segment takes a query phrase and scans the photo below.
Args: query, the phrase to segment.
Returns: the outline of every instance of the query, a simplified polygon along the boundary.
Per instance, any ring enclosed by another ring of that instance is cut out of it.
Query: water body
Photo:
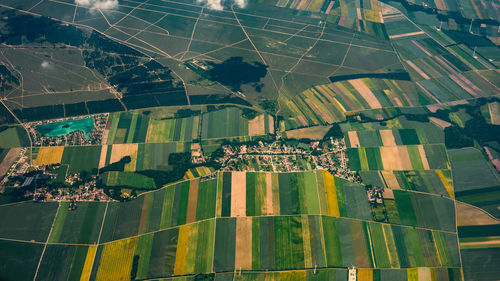
[[[94,118],[84,118],[86,119],[70,120],[52,123],[41,125],[36,126],[37,131],[44,136],[55,137],[65,136],[70,133],[81,130],[84,134],[85,138],[89,139],[88,134],[95,128],[94,123]]]

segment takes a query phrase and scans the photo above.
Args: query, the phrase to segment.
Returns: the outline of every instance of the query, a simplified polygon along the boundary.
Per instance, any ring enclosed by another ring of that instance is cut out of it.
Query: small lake
[[[36,130],[43,136],[56,137],[63,136],[76,131],[80,130],[84,132],[85,138],[89,139],[88,134],[95,128],[94,123],[94,118],[84,118],[86,119],[71,120],[52,123],[40,125],[36,126]]]

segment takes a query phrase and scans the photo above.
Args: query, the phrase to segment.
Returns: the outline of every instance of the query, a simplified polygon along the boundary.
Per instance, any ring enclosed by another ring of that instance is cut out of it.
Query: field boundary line
[[[97,243],[94,245],[96,245],[96,249],[94,252],[94,254],[92,260],[92,264],[89,271],[89,279],[87,280],[90,280],[91,276],[95,261],[95,258],[97,254],[97,248],[99,248],[102,231],[106,217],[106,214],[108,209],[109,201],[107,201],[105,211],[103,215],[103,219],[100,230]]]
[[[183,61],[186,54],[190,51],[190,47],[194,38],[195,32],[196,32],[196,28],[198,24],[200,19],[202,16],[204,11],[204,7],[203,6],[196,21],[193,27],[193,28],[189,42],[187,48],[186,46],[186,51],[184,51],[183,55],[178,59],[181,61]]]
[[[234,10],[233,6],[231,6],[231,10],[234,16],[234,17],[238,23],[238,24],[241,28],[241,29],[246,36],[258,55],[266,66],[269,65],[261,54],[260,52],[246,31],[244,27],[241,23],[239,19]],[[276,90],[279,91],[278,85],[277,84],[271,72],[269,72],[269,74],[272,80]]]
[[[45,251],[47,247],[49,240],[50,237],[56,221],[59,209],[60,209],[61,204],[59,201],[58,206],[52,224],[51,228],[48,235],[43,249],[37,266],[33,280],[34,281],[36,280],[39,269],[44,256]]]

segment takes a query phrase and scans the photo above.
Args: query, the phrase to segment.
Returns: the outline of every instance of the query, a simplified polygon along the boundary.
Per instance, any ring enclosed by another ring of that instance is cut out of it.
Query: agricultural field
[[[500,241],[500,225],[498,220],[495,224],[476,225],[462,226],[458,228],[460,247],[461,254],[464,266],[464,277],[468,280],[495,280],[499,273],[497,268],[495,265],[499,263]]]
[[[97,243],[98,237],[104,214],[106,208],[106,204],[95,202],[80,202],[75,210],[69,210],[69,202],[61,202],[52,230],[48,239],[49,242],[54,243],[66,243],[89,244]]]
[[[0,238],[15,239],[27,241],[45,242],[47,239],[51,228],[51,224],[54,219],[58,208],[58,204],[54,202],[45,204],[41,204],[27,201],[29,202],[22,202],[9,205],[4,205],[0,206],[2,219],[0,221]]]
[[[451,170],[441,170],[421,170],[399,171],[361,171],[360,174],[365,184],[370,184],[381,187],[392,189],[402,189],[435,194],[447,197],[454,198],[454,191],[452,181]]]
[[[201,139],[219,139],[240,137],[244,139],[248,139],[253,136],[270,134],[274,134],[274,124],[273,117],[267,114],[258,116],[251,120],[246,119],[243,115],[240,109],[234,107],[231,107],[216,111],[209,112],[202,115]]]
[[[388,130],[390,129],[382,130],[368,130],[348,131],[345,135],[346,146],[354,148],[357,147],[367,147],[390,146],[413,145],[439,143],[443,143],[444,138],[436,138],[436,135],[442,134],[441,130],[434,126],[428,127],[420,126],[422,127],[415,129],[411,128]]]
[[[106,127],[107,137],[105,144],[110,144],[135,143],[145,142],[147,134],[149,123],[149,116],[143,113],[135,111],[125,112],[111,114],[108,119],[108,123]]]
[[[355,265],[359,267],[358,276],[397,276],[397,280],[413,280],[411,276],[423,276],[433,275],[458,281],[452,268],[460,267],[457,238],[454,225],[455,219],[453,201],[437,196],[394,190],[394,200],[396,213],[388,209],[390,217],[399,216],[396,224],[373,222],[365,187],[335,177],[326,171],[291,173],[241,172],[225,172],[210,180],[193,179],[169,185],[156,191],[146,192],[129,202],[97,202],[79,203],[76,210],[68,210],[69,202],[52,205],[51,216],[40,212],[47,204],[25,203],[3,206],[0,238],[12,237],[16,229],[16,237],[50,243],[42,258],[37,280],[70,280],[90,277],[90,280],[146,279],[184,275],[205,274],[243,270],[245,273],[234,278],[244,280],[268,270],[280,270],[279,278],[292,275],[286,270],[295,270],[308,277],[313,268],[318,267],[320,276],[333,274],[340,278],[346,271],[335,272],[328,268]],[[20,210],[20,205],[32,206],[31,216],[8,220],[6,216]],[[34,232],[25,230],[35,222],[45,231]]]
[[[460,280],[460,269],[444,268],[419,268],[397,269],[370,269],[360,268],[356,273],[357,280],[397,280],[401,281],[420,280],[430,280],[429,277],[434,277],[438,280]],[[329,280],[338,281],[347,280],[348,276],[348,270],[344,269],[319,269],[315,270],[301,270],[270,272],[244,272],[235,275],[233,280],[237,281],[264,280]]]
[[[132,201],[123,203],[109,203],[107,214],[105,220],[109,223],[104,225],[102,232],[102,241],[109,241],[158,230],[191,223],[197,221],[215,217],[215,210],[217,186],[216,180],[201,181],[198,179],[194,179],[167,186],[162,189],[144,194]]]
[[[286,120],[290,128],[317,125],[322,125],[342,121],[349,112],[388,107],[418,106],[434,103],[433,99],[428,94],[417,87],[412,83],[408,81],[404,81],[370,78],[363,78],[315,86],[295,96],[285,104],[288,112],[291,112],[292,117]]]
[[[206,176],[215,172],[214,168],[210,167],[201,166],[199,167],[191,168],[187,171],[185,176],[184,179],[192,179]]]
[[[198,138],[200,122],[201,119],[200,116],[191,116],[191,117],[175,119],[152,120],[147,135],[147,142],[153,143],[175,141],[191,141]]]
[[[393,190],[393,199],[384,200],[390,205],[394,204],[396,208],[392,208],[386,212],[388,212],[389,222],[398,222],[404,225],[417,226],[445,231],[454,232],[456,228],[454,202],[451,200],[440,196],[418,193],[397,190]]]
[[[455,190],[455,195],[457,200],[479,207],[496,217],[500,217],[498,210],[498,201],[500,197],[498,186],[500,182],[497,171],[492,167],[490,163],[486,161],[485,156],[478,150],[474,148],[457,149],[449,150],[450,159]]]
[[[149,177],[139,174],[131,172],[122,172],[112,171],[105,174],[106,179],[105,184],[109,187],[127,187],[137,189],[157,189],[153,179]]]
[[[252,216],[293,215],[298,214],[321,214],[335,216],[349,217],[369,220],[371,216],[366,192],[361,185],[354,184],[333,176],[328,171],[318,171],[314,172],[286,173],[254,172],[228,172],[220,173],[218,177],[218,186],[220,197],[218,199],[217,216],[225,217]]]
[[[2,253],[0,256],[0,271],[2,274],[2,278],[9,280],[32,280],[34,276],[39,259],[44,247],[43,244],[28,243],[0,240],[0,248],[2,249]]]
[[[410,145],[402,146],[361,147],[357,148],[348,148],[347,153],[349,160],[349,166],[351,170],[363,171],[382,170],[396,171],[409,170],[449,169],[448,159],[444,145]]]
[[[38,148],[37,156],[34,160],[34,164],[39,166],[52,164],[61,163],[62,157],[63,157],[64,147],[60,146],[58,147],[42,147]]]
[[[65,164],[69,166],[68,173],[72,174],[79,173],[82,171],[90,172],[94,169],[98,167],[101,151],[101,146],[70,146],[64,148],[64,150],[61,161],[61,164]]]
[[[498,279],[500,248],[500,93],[498,5],[490,0],[434,0],[430,1],[330,0],[2,0],[0,6],[0,168],[0,199],[0,280],[94,281],[133,280],[225,281],[242,280],[348,280],[348,266],[357,267],[357,280],[450,281]],[[105,113],[108,119],[99,145],[30,147],[28,122],[94,114]],[[274,172],[255,172],[257,166],[271,158],[285,160],[265,166]],[[46,181],[36,173],[48,174]],[[348,176],[352,182],[334,175]]]
[[[315,126],[311,127],[292,130],[289,130],[285,132],[287,138],[292,139],[300,139],[305,138],[315,140],[321,140],[327,133],[330,130],[331,126]]]
[[[23,128],[19,126],[15,126],[11,127],[0,127],[0,148],[8,148],[26,146],[29,144],[29,140],[27,135]]]

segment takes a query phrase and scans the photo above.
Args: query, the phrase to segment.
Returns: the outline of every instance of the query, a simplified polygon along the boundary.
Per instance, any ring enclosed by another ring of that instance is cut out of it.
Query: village
[[[348,161],[344,139],[331,139],[325,142],[313,141],[308,144],[299,142],[295,144],[289,141],[279,140],[271,142],[266,142],[260,141],[256,144],[228,144],[221,146],[225,155],[220,158],[214,160],[221,165],[221,171],[259,171],[290,172],[303,171],[319,169],[323,169],[327,170],[334,175],[347,180],[361,183],[361,179],[357,172],[351,171],[348,166]]]

